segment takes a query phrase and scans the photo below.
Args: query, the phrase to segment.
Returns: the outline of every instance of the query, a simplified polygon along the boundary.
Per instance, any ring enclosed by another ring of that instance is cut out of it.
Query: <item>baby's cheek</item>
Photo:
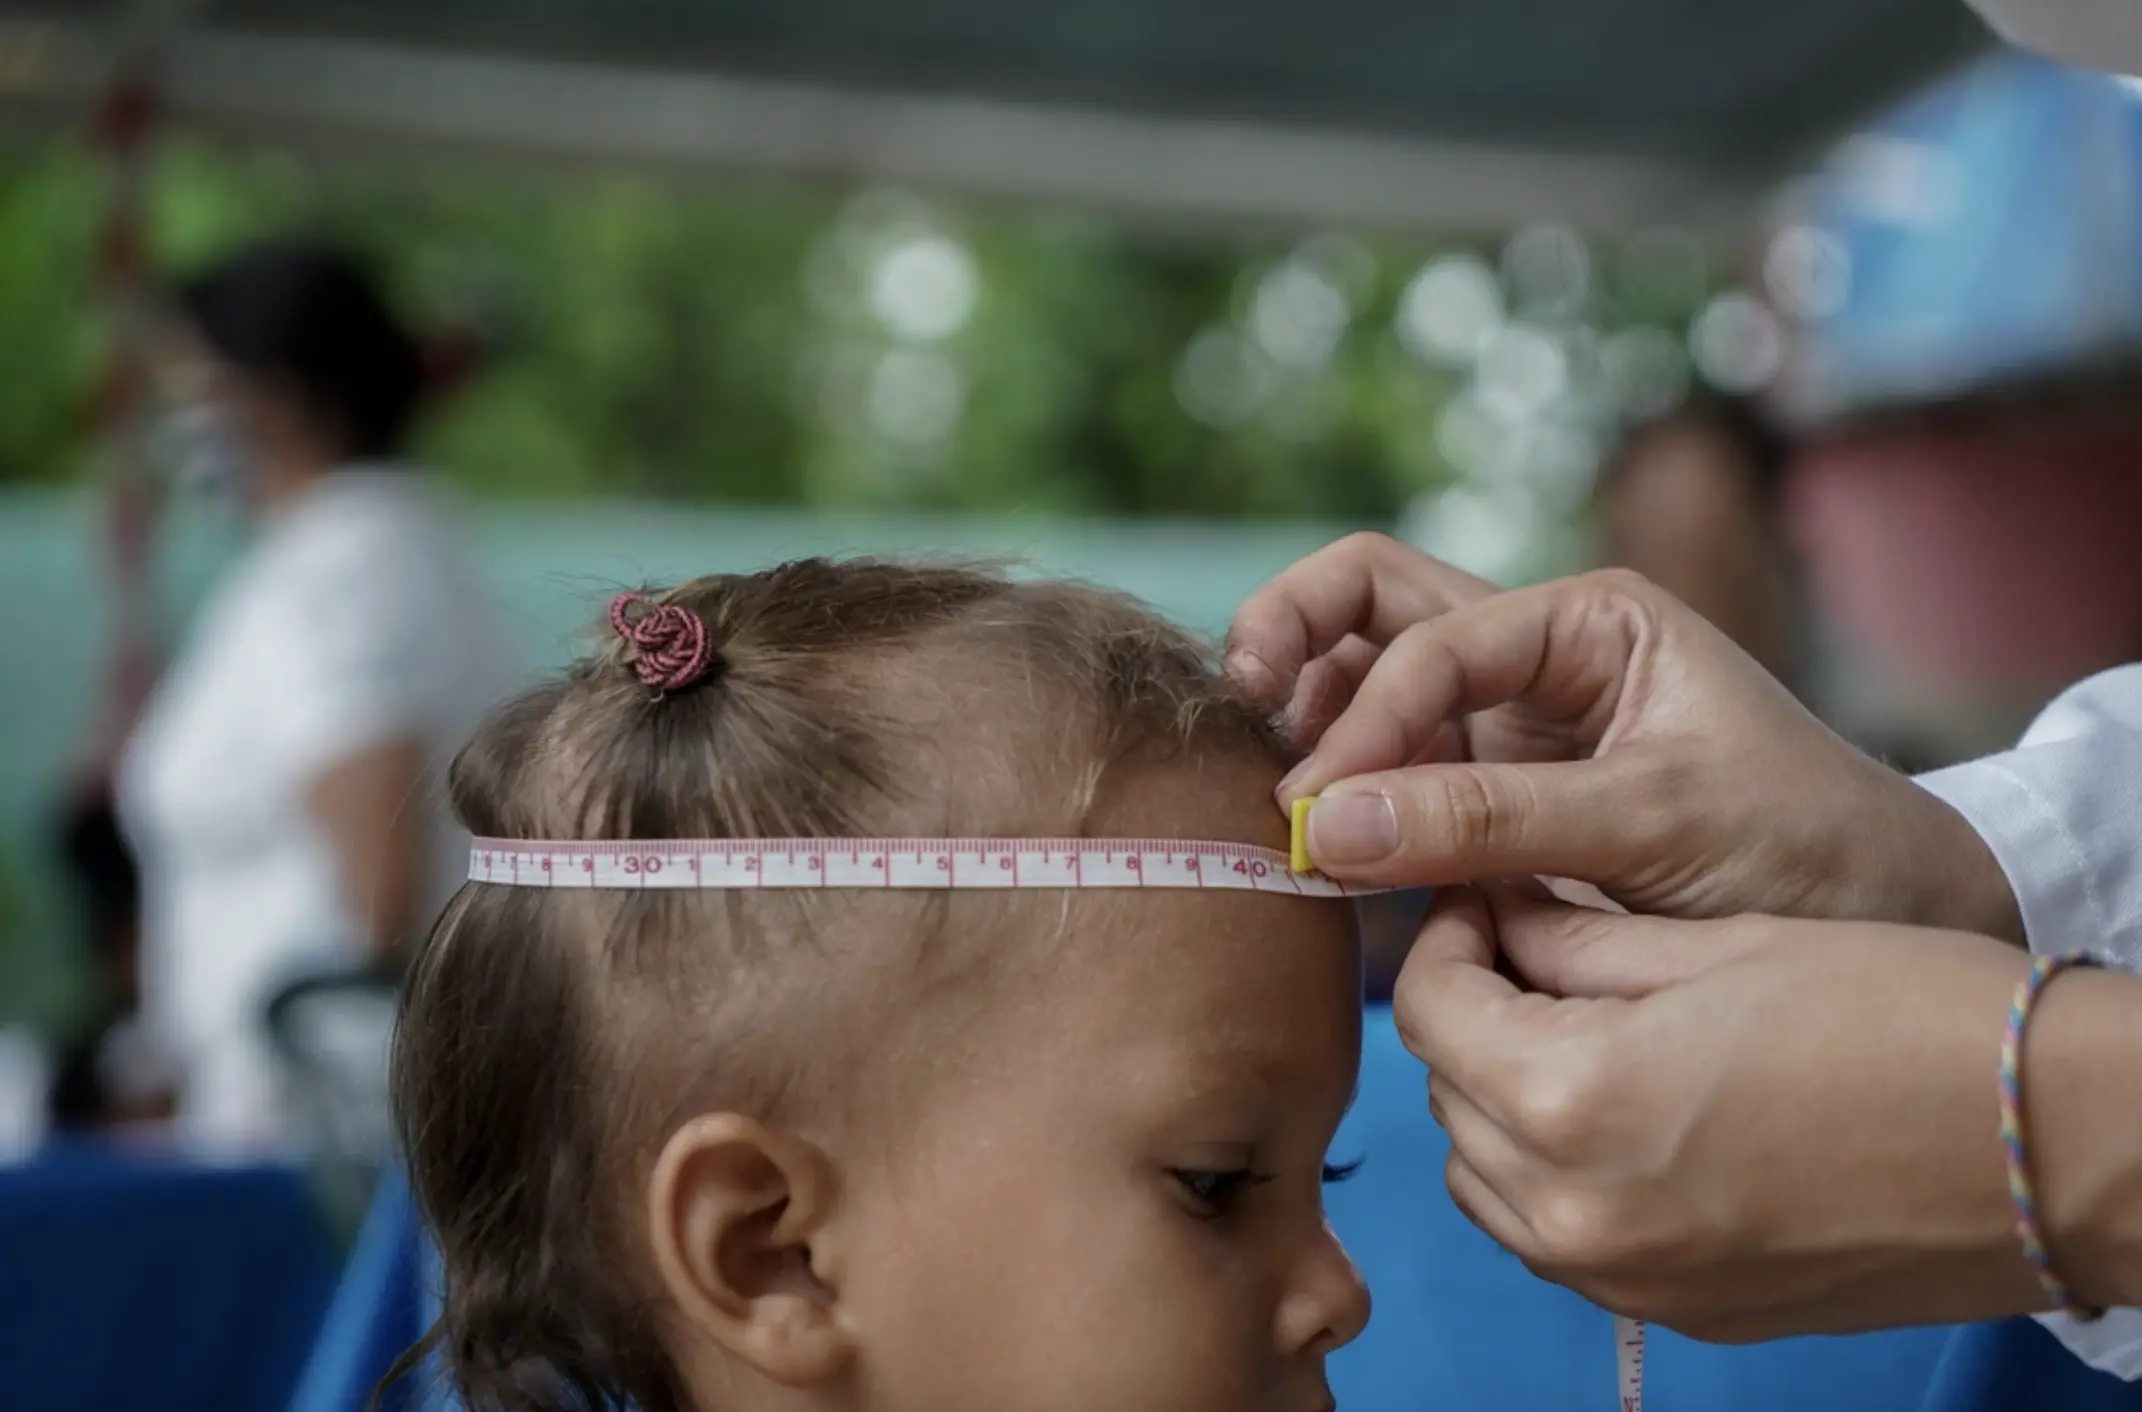
[[[925,1186],[929,1199],[907,1205],[897,1238],[886,1241],[843,1291],[863,1342],[861,1368],[873,1408],[893,1412],[1094,1412],[1247,1412],[1262,1405],[1260,1393],[1270,1367],[1268,1330],[1249,1305],[1248,1281],[1228,1278],[1233,1262],[1216,1232],[1197,1226],[1155,1193],[1102,1178],[1088,1183],[1059,1165],[1050,1177],[992,1180],[978,1171]]]
[[[1213,1279],[1220,1264],[1183,1248],[1185,1242],[1147,1222],[1119,1217],[1115,1220],[1042,1222],[1021,1252],[1019,1289],[974,1315],[995,1328],[990,1343],[1001,1356],[991,1411],[1011,1407],[1039,1412],[1247,1412],[1265,1405],[1258,1395],[1270,1368],[1263,1322],[1245,1307],[1244,1290]]]

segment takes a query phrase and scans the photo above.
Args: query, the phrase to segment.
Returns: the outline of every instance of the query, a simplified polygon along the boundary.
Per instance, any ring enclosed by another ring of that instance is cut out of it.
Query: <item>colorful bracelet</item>
[[[2102,966],[2101,960],[2086,953],[2040,956],[2015,991],[2002,1046],[1999,1078],[2000,1130],[2017,1231],[2025,1255],[2050,1299],[2070,1316],[2085,1322],[2099,1318],[2105,1311],[2077,1303],[2052,1263],[2044,1241],[2031,1174],[2021,1093],[2023,1037],[2033,1008],[2049,980],[2067,969]]]

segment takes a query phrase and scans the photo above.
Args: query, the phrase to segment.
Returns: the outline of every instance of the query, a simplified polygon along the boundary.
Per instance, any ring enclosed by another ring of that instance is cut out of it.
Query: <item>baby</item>
[[[447,909],[409,979],[393,1062],[397,1115],[416,1191],[442,1255],[445,1304],[432,1344],[469,1412],[786,1412],[1312,1412],[1331,1407],[1323,1362],[1364,1327],[1368,1296],[1322,1215],[1323,1162],[1356,1081],[1360,960],[1345,902],[1231,891],[589,891],[469,884]],[[1229,690],[1201,646],[1131,601],[1087,588],[949,568],[808,561],[755,575],[706,577],[621,611],[609,646],[503,708],[455,762],[452,803],[474,834],[509,839],[1084,836],[1286,843],[1272,794],[1288,758],[1258,709]]]

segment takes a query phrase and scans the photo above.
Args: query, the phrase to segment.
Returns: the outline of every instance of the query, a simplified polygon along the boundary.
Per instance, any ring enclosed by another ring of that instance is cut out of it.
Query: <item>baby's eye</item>
[[[1322,1167],[1322,1181],[1328,1185],[1341,1184],[1353,1178],[1363,1166],[1363,1159],[1356,1159],[1345,1163],[1325,1163]]]
[[[1250,1189],[1270,1182],[1273,1178],[1246,1168],[1222,1170],[1170,1168],[1168,1172],[1199,1209],[1199,1214],[1208,1220],[1227,1215],[1241,1195]]]

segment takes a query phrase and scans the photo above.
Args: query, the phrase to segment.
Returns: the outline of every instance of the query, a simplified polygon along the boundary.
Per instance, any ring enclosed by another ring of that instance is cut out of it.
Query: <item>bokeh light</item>
[[[1453,367],[1469,366],[1505,319],[1504,293],[1493,269],[1484,261],[1473,255],[1449,255],[1436,258],[1423,266],[1406,288],[1399,302],[1396,327],[1407,348],[1425,361]]]
[[[1755,298],[1743,292],[1729,292],[1714,299],[1697,318],[1690,334],[1690,349],[1697,370],[1710,384],[1735,395],[1754,393],[1770,385],[1782,370],[1786,351],[1783,333],[1775,316]]]
[[[919,230],[903,232],[879,253],[871,269],[868,288],[870,309],[886,329],[896,337],[915,342],[934,342],[955,333],[969,320],[979,296],[979,279],[975,261],[965,248],[943,234]]]

